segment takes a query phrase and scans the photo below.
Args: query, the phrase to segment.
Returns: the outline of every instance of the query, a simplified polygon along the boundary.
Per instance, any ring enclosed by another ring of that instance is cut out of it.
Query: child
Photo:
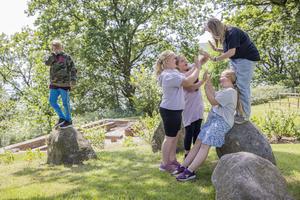
[[[75,87],[76,81],[76,73],[77,71],[72,60],[70,56],[63,52],[63,47],[61,42],[57,40],[54,40],[51,45],[52,50],[51,54],[45,62],[46,65],[50,66],[50,86],[49,84],[50,94],[49,101],[51,106],[53,107],[59,118],[59,119],[55,126],[56,127],[64,128],[71,127],[72,125],[71,113],[69,92],[74,85]],[[64,110],[64,114],[60,107],[57,102],[59,96],[61,96],[63,104]]]
[[[204,108],[202,96],[200,91],[199,88],[203,83],[204,82],[197,79],[193,86],[185,88],[184,86],[185,102],[185,107],[183,111],[183,124],[185,128],[184,149],[185,147],[185,157],[186,157],[190,150],[192,142],[195,143],[199,133],[200,133],[201,125],[203,117]],[[193,70],[193,68],[189,69],[187,61],[185,57],[179,54],[176,58],[176,64],[179,68],[180,72],[186,74],[189,70]]]
[[[183,87],[187,87],[191,86],[195,82],[199,75],[200,64],[206,62],[208,58],[205,58],[200,61],[196,58],[195,69],[187,76],[185,76],[176,69],[176,56],[174,52],[170,51],[165,51],[160,54],[156,64],[156,73],[158,77],[159,84],[162,88],[163,93],[162,100],[160,106],[160,114],[162,118],[164,126],[165,132],[165,138],[162,144],[162,162],[159,168],[162,171],[167,171],[171,173],[180,165],[176,160],[176,147],[178,138],[177,134],[181,127],[182,112],[185,104],[184,100],[184,96]]]
[[[240,124],[247,122],[250,118],[251,110],[251,92],[250,85],[252,78],[254,69],[256,62],[260,60],[259,52],[247,33],[239,28],[230,26],[224,24],[219,20],[215,18],[211,18],[207,23],[206,30],[211,34],[215,41],[216,45],[221,44],[223,48],[218,48],[210,42],[209,43],[214,51],[221,52],[223,53],[221,55],[213,58],[208,53],[204,52],[206,56],[210,56],[213,61],[221,61],[228,58],[230,59],[230,64],[231,68],[235,71],[237,77],[236,84],[240,92],[240,98],[243,110],[239,111],[235,117],[235,123]]]
[[[203,79],[206,80],[205,90],[208,100],[212,106],[212,108],[207,119],[206,123],[204,124],[196,142],[192,149],[186,158],[183,164],[174,171],[173,175],[179,174],[176,179],[179,181],[187,181],[196,178],[195,171],[200,167],[207,157],[210,147],[210,146],[221,147],[224,143],[225,135],[232,127],[234,123],[234,115],[237,108],[238,100],[238,94],[234,87],[235,82],[236,78],[235,74],[233,70],[226,70],[222,72],[220,79],[220,83],[223,89],[221,91],[215,92],[212,86],[211,80],[209,76],[205,75]]]

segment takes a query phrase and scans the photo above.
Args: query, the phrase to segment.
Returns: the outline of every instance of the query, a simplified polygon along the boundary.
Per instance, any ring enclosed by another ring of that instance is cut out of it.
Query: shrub
[[[136,112],[146,114],[151,117],[154,111],[158,111],[158,106],[161,98],[161,94],[156,78],[154,74],[150,69],[146,69],[142,67],[139,71],[134,71],[130,81],[132,85],[136,88],[135,90],[135,94],[132,98]]]
[[[277,111],[272,110],[272,111],[267,112],[265,116],[263,117],[255,117],[257,116],[252,117],[252,121],[266,134],[269,138],[274,137],[279,141],[283,136],[300,138],[300,132],[299,127],[296,126],[295,119],[298,115],[294,112],[285,112],[282,110],[275,110]]]
[[[270,102],[268,101],[274,100],[279,98],[279,93],[289,92],[288,91],[290,90],[280,85],[275,85],[269,86],[271,85],[266,85],[264,86],[258,86],[252,89],[252,93],[251,104],[254,105],[265,103]]]
[[[84,137],[90,141],[93,148],[96,150],[104,149],[105,135],[106,131],[104,130],[106,129],[100,128],[95,127],[95,128],[88,129],[84,129],[83,131],[84,133]]]
[[[136,144],[135,144],[132,137],[125,137],[123,144],[123,146],[128,147],[133,147],[138,145]]]
[[[151,117],[147,115],[145,117],[141,117],[138,122],[138,123],[135,124],[133,128],[135,133],[137,133],[138,136],[144,139],[144,141],[148,143],[149,144],[151,144],[153,135],[155,130],[159,124],[160,122],[160,117],[158,113],[157,112],[153,112],[152,117]]]
[[[6,164],[10,164],[14,162],[15,158],[14,154],[10,151],[5,151],[4,154],[0,154],[0,163],[2,163],[2,162]]]

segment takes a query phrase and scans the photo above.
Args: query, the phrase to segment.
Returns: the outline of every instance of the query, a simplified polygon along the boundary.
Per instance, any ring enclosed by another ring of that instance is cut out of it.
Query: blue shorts
[[[225,142],[225,134],[228,133],[231,128],[225,121],[222,117],[215,113],[216,112],[211,111],[208,116],[207,120],[201,128],[201,130],[198,136],[198,137],[202,142],[202,143],[210,146],[221,147]]]

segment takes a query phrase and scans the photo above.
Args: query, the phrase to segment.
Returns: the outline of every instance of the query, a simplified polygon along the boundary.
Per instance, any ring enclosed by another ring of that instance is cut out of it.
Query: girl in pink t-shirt
[[[203,81],[197,79],[193,85],[189,87],[184,87],[185,105],[183,112],[183,124],[185,128],[184,146],[185,152],[185,157],[186,157],[190,150],[192,142],[194,144],[201,129],[201,125],[203,117],[204,110],[204,106],[201,91],[199,88],[203,83]],[[189,68],[188,63],[186,59],[183,55],[178,55],[176,58],[176,64],[180,72],[187,75],[193,71],[195,67]]]
[[[176,54],[171,51],[165,51],[160,54],[156,63],[156,72],[158,79],[159,84],[162,88],[162,100],[160,104],[160,114],[163,122],[165,133],[166,134],[164,140],[162,144],[162,162],[159,168],[162,171],[167,171],[173,173],[180,164],[176,160],[176,149],[178,138],[178,134],[177,134],[181,127],[182,112],[185,106],[184,97],[183,87],[192,86],[194,82],[195,82],[199,75],[199,70],[201,63],[205,63],[209,58],[205,57],[200,60],[198,58],[196,59],[195,68],[188,76],[185,76],[177,70],[176,59]]]

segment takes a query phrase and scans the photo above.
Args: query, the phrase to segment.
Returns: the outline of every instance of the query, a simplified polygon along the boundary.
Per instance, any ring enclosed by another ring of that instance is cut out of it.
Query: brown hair
[[[176,63],[177,67],[181,58],[184,59],[185,59],[185,56],[181,54],[180,54],[176,56]]]
[[[156,71],[156,75],[159,76],[165,68],[166,62],[166,60],[171,56],[176,54],[173,51],[167,50],[163,52],[159,55],[157,60],[156,63],[155,67]]]
[[[236,110],[240,113],[243,113],[244,112],[243,109],[240,99],[240,93],[239,89],[236,84],[236,78],[237,80],[236,76],[235,71],[234,71],[231,69],[227,69],[223,71],[222,74],[225,74],[226,77],[229,78],[234,86],[234,88],[237,92],[237,106]]]
[[[216,18],[212,18],[210,19],[209,19],[206,25],[207,28],[209,28],[213,36],[220,38],[221,39],[214,39],[217,47],[220,42],[222,44],[225,39],[225,33],[227,29],[227,26],[221,22],[221,21]]]

